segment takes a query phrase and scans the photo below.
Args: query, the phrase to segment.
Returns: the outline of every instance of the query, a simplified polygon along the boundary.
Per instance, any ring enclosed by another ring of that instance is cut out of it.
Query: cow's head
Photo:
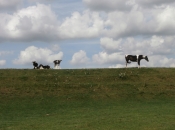
[[[59,63],[63,60],[54,60],[53,62],[56,64],[61,64]]]
[[[147,56],[145,56],[145,60],[149,62],[149,60]]]

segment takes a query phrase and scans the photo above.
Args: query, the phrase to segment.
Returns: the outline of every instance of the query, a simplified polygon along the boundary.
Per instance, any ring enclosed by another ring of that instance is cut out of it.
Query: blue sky
[[[154,0],[150,1],[146,0],[107,0],[34,0],[0,0],[0,51],[0,68],[33,68],[32,61],[36,61],[40,64],[54,66],[53,61],[56,60],[62,60],[60,65],[62,69],[83,68],[118,68],[125,67],[125,54],[138,54],[147,55],[150,62],[143,60],[141,62],[141,66],[146,67],[175,67],[175,58],[174,54],[175,46],[175,2],[172,0],[161,1],[163,0]],[[137,63],[133,63],[128,66],[131,67],[136,67]]]

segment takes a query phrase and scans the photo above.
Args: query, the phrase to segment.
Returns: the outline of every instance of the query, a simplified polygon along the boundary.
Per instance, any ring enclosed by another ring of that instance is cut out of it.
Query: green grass
[[[104,130],[108,129],[133,130],[165,130],[169,129],[170,130],[175,128],[175,79],[174,81],[175,73],[175,68],[143,68],[139,69],[135,68],[129,68],[127,69],[82,69],[72,70],[74,69],[66,70],[27,70],[5,69],[0,69],[0,130],[41,130],[45,129],[48,130],[62,129],[66,130],[79,129],[88,130],[97,129]]]

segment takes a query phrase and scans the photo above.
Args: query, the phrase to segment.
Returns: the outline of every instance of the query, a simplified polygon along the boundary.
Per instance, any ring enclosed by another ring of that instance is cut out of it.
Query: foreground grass
[[[143,68],[141,69],[131,68],[129,69],[96,69],[64,70],[0,70],[0,129],[5,130],[13,129],[14,130],[36,130],[34,129],[41,130],[46,129],[50,130],[59,129],[83,129],[87,130],[98,129],[131,129],[135,130],[144,129],[153,129],[157,130],[170,129],[175,129],[175,83],[174,79],[175,75],[175,69],[169,68]]]
[[[174,112],[175,106],[174,101],[167,100],[161,101],[162,100],[154,101],[116,101],[118,102],[112,101],[71,101],[61,102],[54,99],[34,100],[25,100],[18,102],[17,101],[9,103],[3,106],[1,104],[1,129],[6,130],[11,130],[9,129],[16,130],[41,130],[45,129],[49,130],[62,129],[66,130],[75,129],[81,129],[85,130],[100,129],[104,130],[109,129],[130,129],[134,130],[147,129],[155,129],[160,130],[175,129],[175,110]]]

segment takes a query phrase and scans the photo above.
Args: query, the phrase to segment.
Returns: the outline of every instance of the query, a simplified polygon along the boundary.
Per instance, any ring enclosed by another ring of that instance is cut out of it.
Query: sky
[[[93,68],[121,68],[125,67],[125,54],[137,55],[139,54],[148,56],[149,62],[148,62],[143,59],[141,62],[141,67],[175,67],[175,0],[102,0],[0,0],[0,69],[7,68],[28,69],[33,68],[32,62],[35,61],[39,63],[37,64],[50,65],[52,69],[54,66],[53,60],[62,60],[60,67],[64,69]],[[137,67],[137,63],[132,62],[128,67]]]

